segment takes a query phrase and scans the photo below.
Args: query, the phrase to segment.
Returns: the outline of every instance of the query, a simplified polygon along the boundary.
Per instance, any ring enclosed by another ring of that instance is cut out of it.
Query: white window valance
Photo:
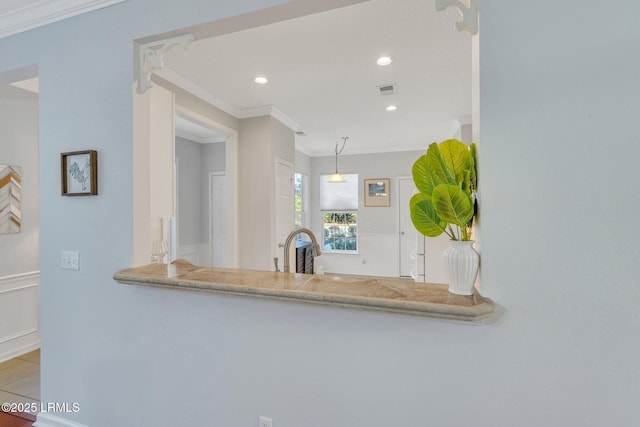
[[[323,211],[347,211],[358,210],[358,174],[342,174],[345,179],[345,183],[328,183],[330,175],[320,175],[320,209]]]

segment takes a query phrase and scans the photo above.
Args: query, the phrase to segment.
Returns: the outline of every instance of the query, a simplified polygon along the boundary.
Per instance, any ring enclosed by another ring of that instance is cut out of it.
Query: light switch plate
[[[79,269],[79,253],[72,251],[61,251],[61,261],[60,265],[61,269],[73,270],[78,271]]]

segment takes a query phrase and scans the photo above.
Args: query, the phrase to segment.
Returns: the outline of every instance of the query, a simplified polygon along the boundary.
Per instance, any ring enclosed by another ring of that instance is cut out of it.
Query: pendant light
[[[336,164],[335,173],[331,175],[328,181],[330,183],[344,183],[345,179],[342,175],[338,173],[338,156],[343,150],[346,144],[348,137],[342,137],[343,141],[342,147],[338,151],[338,145],[340,144],[336,144],[335,151],[336,160],[335,161]]]

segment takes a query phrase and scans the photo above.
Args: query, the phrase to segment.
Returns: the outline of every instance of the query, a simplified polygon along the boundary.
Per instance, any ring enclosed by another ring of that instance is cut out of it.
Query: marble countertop
[[[496,311],[495,303],[477,293],[471,296],[461,296],[448,293],[447,285],[418,283],[406,279],[375,277],[314,275],[291,273],[204,267],[189,265],[150,264],[145,266],[125,269],[115,273],[114,278],[117,282],[125,284],[171,288],[232,294],[316,304],[324,304],[361,309],[391,312],[474,323],[481,323]]]

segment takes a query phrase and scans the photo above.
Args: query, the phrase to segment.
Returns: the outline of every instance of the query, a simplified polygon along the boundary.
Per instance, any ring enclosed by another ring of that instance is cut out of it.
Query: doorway
[[[416,253],[418,238],[419,234],[411,222],[411,218],[409,204],[411,198],[415,192],[415,186],[412,178],[408,177],[398,178],[399,198],[399,213],[398,217],[399,223],[399,277],[416,277]]]
[[[11,362],[0,364],[0,391],[6,403],[28,402],[40,403],[40,366],[39,362],[40,334],[40,176],[39,141],[39,90],[38,67],[34,65],[0,74],[0,153],[0,233],[0,279],[0,363],[11,359]]]
[[[200,113],[176,104],[175,130],[176,140],[175,158],[179,163],[176,168],[176,201],[178,256],[197,265],[216,267],[235,267],[237,262],[237,244],[235,171],[237,167],[236,154],[237,132]]]

